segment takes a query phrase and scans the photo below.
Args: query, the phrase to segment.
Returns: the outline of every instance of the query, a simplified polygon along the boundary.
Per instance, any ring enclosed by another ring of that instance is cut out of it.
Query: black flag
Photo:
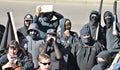
[[[0,50],[1,52],[5,50],[6,50],[8,44],[11,40],[15,40],[18,41],[18,39],[16,31],[14,22],[12,14],[12,12],[7,12],[8,16],[8,20],[5,31],[3,35],[2,42],[1,40]]]

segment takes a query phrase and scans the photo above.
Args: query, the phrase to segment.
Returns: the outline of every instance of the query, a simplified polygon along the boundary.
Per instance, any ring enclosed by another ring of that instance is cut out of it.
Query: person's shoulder
[[[116,26],[120,28],[120,22],[119,22],[115,25],[118,25]]]
[[[5,60],[6,58],[7,60],[7,54],[5,54],[0,57],[0,62]]]
[[[1,24],[0,25],[0,31],[3,32],[5,31],[5,26]]]
[[[28,35],[26,37],[27,40],[31,39],[31,37],[32,36]]]
[[[95,47],[98,49],[102,49],[100,50],[104,49],[104,45],[99,41],[95,41],[94,46]]]
[[[21,31],[27,29],[25,28],[27,27],[23,26],[19,28],[18,27],[17,31]]]
[[[95,45],[102,45],[99,41],[95,41],[94,44]]]
[[[72,33],[70,34],[77,35],[78,35],[77,32],[73,31],[69,31]]]
[[[72,47],[79,47],[83,46],[82,42],[78,41],[79,42],[75,42],[73,45],[72,43]]]
[[[1,24],[0,23],[0,28],[5,29],[5,26]]]
[[[41,43],[45,43],[45,40],[41,38],[37,41],[41,44]]]
[[[74,31],[73,31],[70,32],[76,34],[78,33]]]

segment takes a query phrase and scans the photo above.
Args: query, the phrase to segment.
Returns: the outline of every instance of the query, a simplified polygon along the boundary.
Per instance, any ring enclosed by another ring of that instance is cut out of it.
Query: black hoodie
[[[63,56],[60,62],[60,70],[77,70],[76,67],[75,60],[72,53],[71,54],[72,45],[76,42],[78,42],[78,36],[76,32],[70,31],[70,35],[71,34],[69,37],[65,36],[64,31],[65,33],[65,23],[68,19],[69,21],[69,19],[64,18],[60,20],[60,29],[61,29],[59,37],[59,42],[61,47],[59,48],[61,48],[61,52]]]
[[[112,34],[113,30],[113,17],[111,20],[111,23],[109,23],[110,25],[110,27],[106,29],[106,37],[107,49],[108,51],[112,52],[115,51],[113,52],[117,51],[120,51],[120,24],[118,23],[116,23],[116,29],[118,33],[118,35],[114,35]],[[106,11],[104,15],[104,17],[109,15],[112,16],[113,16],[111,12],[107,11]],[[106,21],[105,22],[106,24]]]
[[[90,20],[89,23],[86,24],[82,27],[87,27],[87,25],[90,29],[92,38],[95,40],[97,40],[101,42],[101,43],[105,45],[105,38],[104,34],[106,33],[103,32],[103,28],[100,23],[100,16],[98,11],[93,10],[90,14],[89,19],[90,17]],[[94,14],[96,14],[97,18],[98,17],[96,22],[95,22],[92,20],[91,19],[92,19],[91,16]],[[97,33],[97,31],[98,31],[98,32]]]

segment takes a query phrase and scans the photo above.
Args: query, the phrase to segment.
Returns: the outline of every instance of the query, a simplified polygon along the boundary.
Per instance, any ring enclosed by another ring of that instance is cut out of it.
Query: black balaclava
[[[31,23],[27,31],[29,35],[30,35],[33,40],[37,40],[40,39],[39,36],[39,28],[37,24],[38,23]],[[33,29],[36,33],[37,31],[37,34],[31,34],[28,32],[32,31]]]
[[[110,66],[108,65],[111,64],[112,58],[111,54],[109,52],[105,51],[103,52],[102,52],[96,56],[103,59],[106,61],[99,61],[98,59],[98,64],[99,70],[104,70],[108,67],[106,66]]]
[[[37,33],[37,34],[29,34],[33,40],[36,40],[38,38],[38,32],[35,30]],[[29,31],[31,31],[30,29]]]
[[[104,14],[104,21],[106,25],[106,28],[110,28],[112,26],[113,22],[114,18],[113,20],[113,15],[110,11],[106,11]],[[112,18],[109,18],[105,19],[106,16],[110,16]]]
[[[83,44],[90,44],[91,40],[91,34],[90,29],[90,28],[86,26],[84,27],[80,30],[80,32],[81,40]],[[87,35],[85,34],[89,34],[90,36],[89,38],[83,38],[83,35]]]
[[[100,15],[98,11],[94,10],[93,10],[90,15],[90,21],[93,22],[92,25],[96,26],[97,25],[99,24],[94,24],[94,23],[98,23],[100,20]],[[96,15],[96,17],[93,17],[93,15]]]

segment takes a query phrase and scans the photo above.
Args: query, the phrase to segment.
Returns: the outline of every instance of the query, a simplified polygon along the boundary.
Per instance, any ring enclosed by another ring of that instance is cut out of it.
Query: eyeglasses
[[[39,62],[44,65],[50,65],[51,63],[50,62],[46,63]]]

